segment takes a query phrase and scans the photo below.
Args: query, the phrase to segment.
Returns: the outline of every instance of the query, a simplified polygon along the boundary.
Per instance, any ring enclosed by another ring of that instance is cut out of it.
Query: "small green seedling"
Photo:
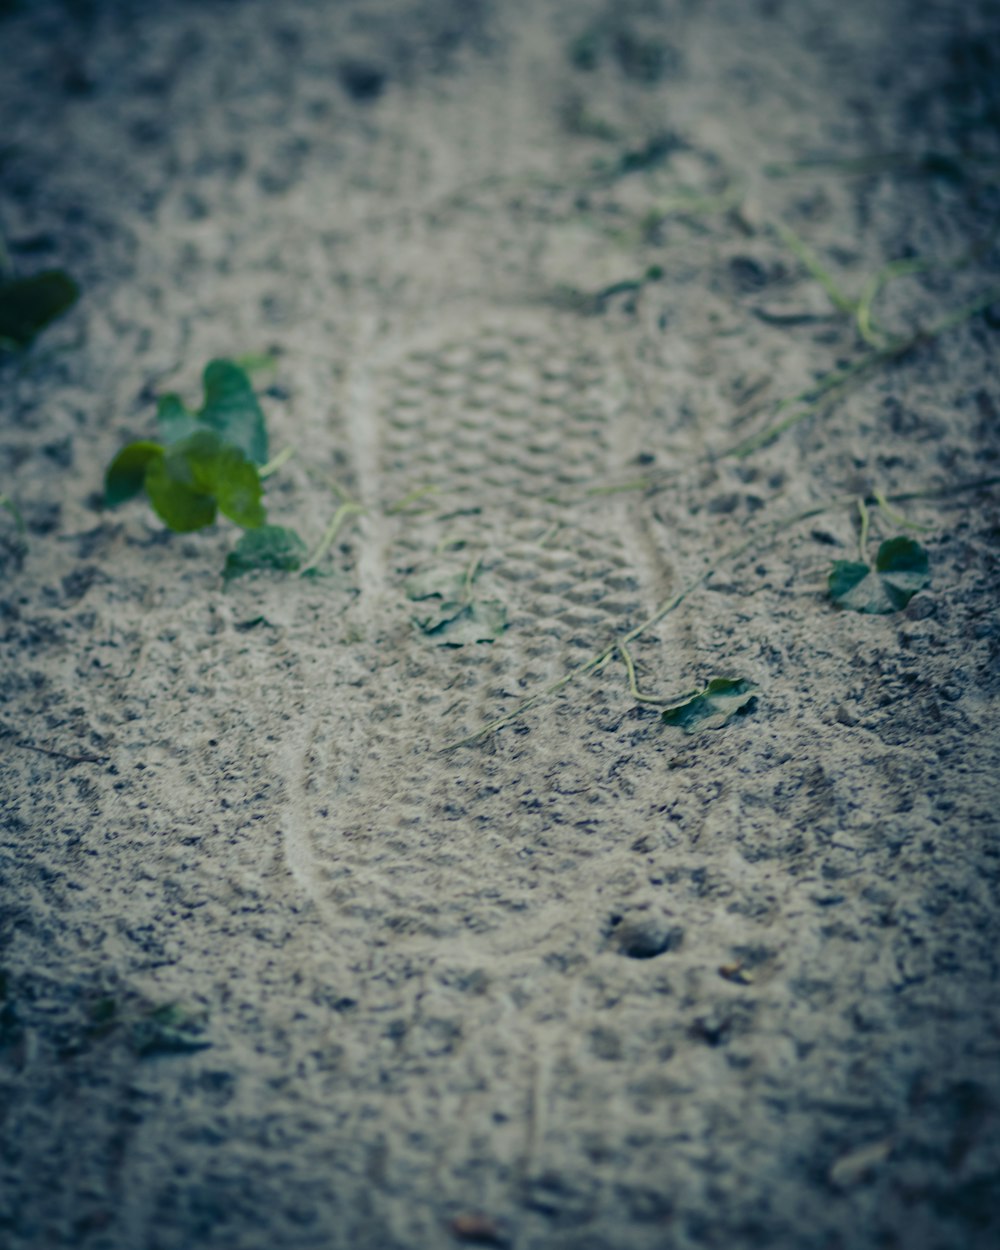
[[[79,298],[79,288],[70,276],[61,270],[49,270],[27,277],[0,281],[0,350],[25,350],[43,329],[69,309]]]
[[[880,545],[873,568],[867,562],[842,560],[834,562],[828,577],[829,594],[835,603],[844,608],[864,614],[890,614],[905,608],[913,596],[930,583],[929,563],[925,549],[913,539],[899,536],[885,541]]]
[[[295,447],[287,447],[268,462],[268,439],[263,413],[246,371],[260,362],[244,356],[241,363],[224,360],[210,361],[204,372],[205,401],[197,413],[188,409],[177,395],[167,394],[159,400],[157,414],[160,440],[139,440],[124,447],[112,461],[105,475],[105,500],[113,508],[144,492],[158,517],[174,532],[189,532],[210,526],[221,513],[246,531],[226,559],[223,575],[225,582],[251,572],[296,572],[303,577],[323,576],[319,566],[347,521],[366,510],[359,504],[345,497],[311,553],[294,529],[268,524],[263,501],[263,483],[295,454]]]
[[[712,678],[703,690],[694,692],[676,704],[663,711],[662,719],[665,724],[673,726],[688,734],[722,728],[734,715],[748,713],[754,700],[755,683],[745,679]]]
[[[214,360],[204,370],[205,401],[199,412],[190,412],[177,395],[162,396],[157,407],[161,441],[137,441],[125,447],[112,461],[104,478],[107,505],[116,507],[144,490],[155,512],[172,531],[189,532],[211,525],[219,512],[247,530],[265,525],[260,469],[267,461],[268,444],[264,416],[245,371],[230,361]]]
[[[412,618],[415,625],[436,645],[460,646],[472,643],[492,642],[507,628],[506,606],[498,599],[478,599],[473,596],[473,584],[479,570],[478,558],[468,569],[435,568],[416,574],[407,581],[404,588],[407,597],[418,605]]]

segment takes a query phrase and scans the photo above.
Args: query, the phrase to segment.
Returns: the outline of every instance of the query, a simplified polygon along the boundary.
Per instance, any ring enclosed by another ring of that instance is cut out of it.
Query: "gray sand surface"
[[[896,0],[432,0],[24,3],[0,16],[0,221],[17,273],[64,265],[82,285],[82,301],[23,354],[0,360],[0,485],[27,520],[27,545],[0,512],[0,1245],[15,1250],[432,1250],[470,1243],[524,1250],[977,1250],[1000,1245],[1000,796],[997,488],[951,489],[998,473],[1000,302],[879,366],[746,458],[722,454],[775,421],[775,406],[870,350],[774,226],[790,227],[853,299],[887,260],[972,258],[889,283],[874,305],[879,332],[907,337],[999,287],[1000,6]],[[194,404],[207,360],[270,352],[277,364],[254,374],[276,449],[299,451],[268,483],[269,516],[315,541],[345,495],[360,502],[318,577],[219,577],[235,528],[169,535],[144,502],[103,509],[102,470],[127,439],[152,433],[157,394],[177,389]],[[876,617],[835,609],[824,591],[831,560],[854,558],[859,520],[851,496],[925,493],[900,507],[918,534],[873,509],[871,543],[905,532],[927,546],[933,581],[900,612]],[[610,645],[711,568],[712,576],[631,644],[641,689],[671,699],[724,675],[756,682],[756,703],[720,730],[686,736],[633,696],[618,653],[483,740],[441,752]],[[414,625],[409,579],[471,569],[475,595],[504,604],[509,628],[493,641],[441,647]]]

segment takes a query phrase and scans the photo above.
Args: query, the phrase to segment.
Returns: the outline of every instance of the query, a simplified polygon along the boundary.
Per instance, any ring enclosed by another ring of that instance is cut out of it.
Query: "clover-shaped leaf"
[[[901,610],[918,591],[926,587],[930,581],[928,558],[925,549],[913,539],[899,536],[885,541],[879,547],[874,568],[860,561],[835,561],[828,576],[828,587],[831,598],[840,606],[863,614],[888,614]]]
[[[248,530],[227,557],[223,574],[224,580],[228,581],[248,573],[260,571],[273,571],[292,572],[298,570],[306,560],[308,553],[307,546],[293,529],[277,525],[264,525],[256,529]]]
[[[204,373],[206,402],[198,413],[191,413],[175,394],[161,397],[157,414],[163,441],[141,440],[128,445],[112,460],[105,477],[105,495],[108,506],[117,506],[144,490],[158,516],[175,532],[188,532],[211,525],[219,511],[245,529],[261,527],[267,518],[261,501],[263,490],[258,466],[267,460],[267,440],[264,417],[245,372],[229,361],[211,361]]]
[[[687,734],[721,728],[735,715],[749,711],[754,698],[755,683],[745,679],[712,678],[703,690],[694,692],[662,713],[664,723],[679,728]]]
[[[27,277],[0,282],[0,347],[19,349],[27,348],[42,329],[70,308],[79,299],[79,288],[70,276],[61,270],[49,270]]]

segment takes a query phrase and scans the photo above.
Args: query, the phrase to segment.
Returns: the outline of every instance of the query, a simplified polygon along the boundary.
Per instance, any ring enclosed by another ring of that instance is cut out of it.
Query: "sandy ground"
[[[82,302],[22,356],[0,362],[0,484],[28,521],[27,549],[1,513],[0,1242],[11,1250],[433,1250],[462,1242],[523,1250],[984,1249],[1000,1237],[1000,974],[996,487],[900,504],[930,553],[932,581],[900,614],[868,617],[836,610],[823,592],[830,561],[856,551],[854,494],[944,491],[998,473],[997,305],[879,368],[746,459],[721,454],[773,421],[775,404],[865,354],[865,344],[773,227],[790,226],[853,298],[889,259],[959,259],[986,238],[1000,211],[1000,11],[994,2],[743,0],[596,4],[554,0],[26,3],[0,16],[0,219],[18,273],[64,264],[82,284]],[[194,403],[206,360],[271,352],[277,367],[256,375],[275,446],[299,452],[269,483],[270,516],[317,539],[345,491],[368,509],[342,532],[322,578],[219,578],[234,528],[170,536],[143,503],[103,510],[102,469],[126,439],[151,433],[157,393],[178,388]],[[722,674],[757,682],[756,704],[720,731],[685,737],[634,698],[617,656],[477,744],[441,752],[600,651],[711,567],[709,581],[632,644],[641,687],[671,698]],[[477,562],[476,593],[504,604],[509,628],[492,643],[438,647],[414,625],[407,579]],[[972,262],[893,282],[875,308],[893,335],[931,324],[998,285],[998,253],[986,242]],[[876,514],[871,546],[900,527]],[[772,523],[829,504],[809,521]]]

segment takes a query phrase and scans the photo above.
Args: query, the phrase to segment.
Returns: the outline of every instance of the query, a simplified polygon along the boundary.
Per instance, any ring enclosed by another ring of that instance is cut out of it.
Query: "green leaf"
[[[828,579],[828,590],[835,603],[847,609],[866,614],[888,614],[901,610],[917,592],[930,583],[928,556],[924,548],[913,539],[901,536],[884,541],[878,550],[874,570],[863,562],[837,561],[833,563]]]
[[[917,592],[930,583],[929,562],[926,550],[916,541],[903,535],[882,542],[876,558],[876,569],[892,597],[903,608]]]
[[[168,444],[178,443],[199,431],[209,430],[219,436],[221,441],[240,450],[247,459],[260,466],[268,460],[268,442],[264,415],[245,370],[227,360],[213,360],[207,366],[203,374],[205,398],[202,408],[196,413],[190,411],[177,394],[169,393],[158,400],[157,418],[164,441]]]
[[[0,283],[0,340],[5,340],[20,348],[27,348],[40,331],[70,308],[79,299],[79,288],[69,275],[60,270],[49,270],[28,277]]]
[[[713,678],[702,691],[695,692],[662,713],[664,723],[677,727],[689,734],[722,727],[733,716],[748,710],[754,698],[755,684],[745,679]]]
[[[146,491],[155,512],[170,529],[176,532],[192,532],[212,524],[216,517],[217,505],[213,496],[196,486],[186,458],[172,449],[168,454],[150,463],[145,478]]]
[[[247,459],[259,465],[265,464],[268,459],[268,442],[264,416],[246,372],[234,363],[224,360],[212,360],[204,370],[205,403],[200,414],[200,420],[219,434],[223,441],[241,450]]]
[[[226,582],[247,573],[259,571],[274,571],[291,572],[300,568],[308,553],[307,546],[294,530],[279,525],[263,525],[256,529],[248,530],[227,557],[223,575]]]
[[[264,525],[266,518],[266,513],[261,501],[263,490],[257,469],[236,446],[223,446],[204,466],[206,484],[209,484],[217,500],[219,509],[223,514],[243,528],[251,529]]]
[[[152,461],[163,456],[164,448],[159,444],[149,441],[138,441],[128,445],[114,457],[106,473],[105,480],[105,499],[108,506],[114,507],[133,497],[143,489],[147,470]]]
[[[197,416],[188,410],[178,395],[172,393],[160,396],[157,406],[157,420],[164,443],[168,445],[176,444],[202,428]]]
[[[188,532],[203,528],[214,521],[217,509],[244,528],[254,528],[264,523],[266,515],[261,502],[262,488],[256,467],[247,460],[239,449],[223,444],[217,435],[206,429],[200,429],[180,442],[168,448],[161,457],[150,462],[145,475],[146,490],[154,509],[168,527],[178,532]]]

